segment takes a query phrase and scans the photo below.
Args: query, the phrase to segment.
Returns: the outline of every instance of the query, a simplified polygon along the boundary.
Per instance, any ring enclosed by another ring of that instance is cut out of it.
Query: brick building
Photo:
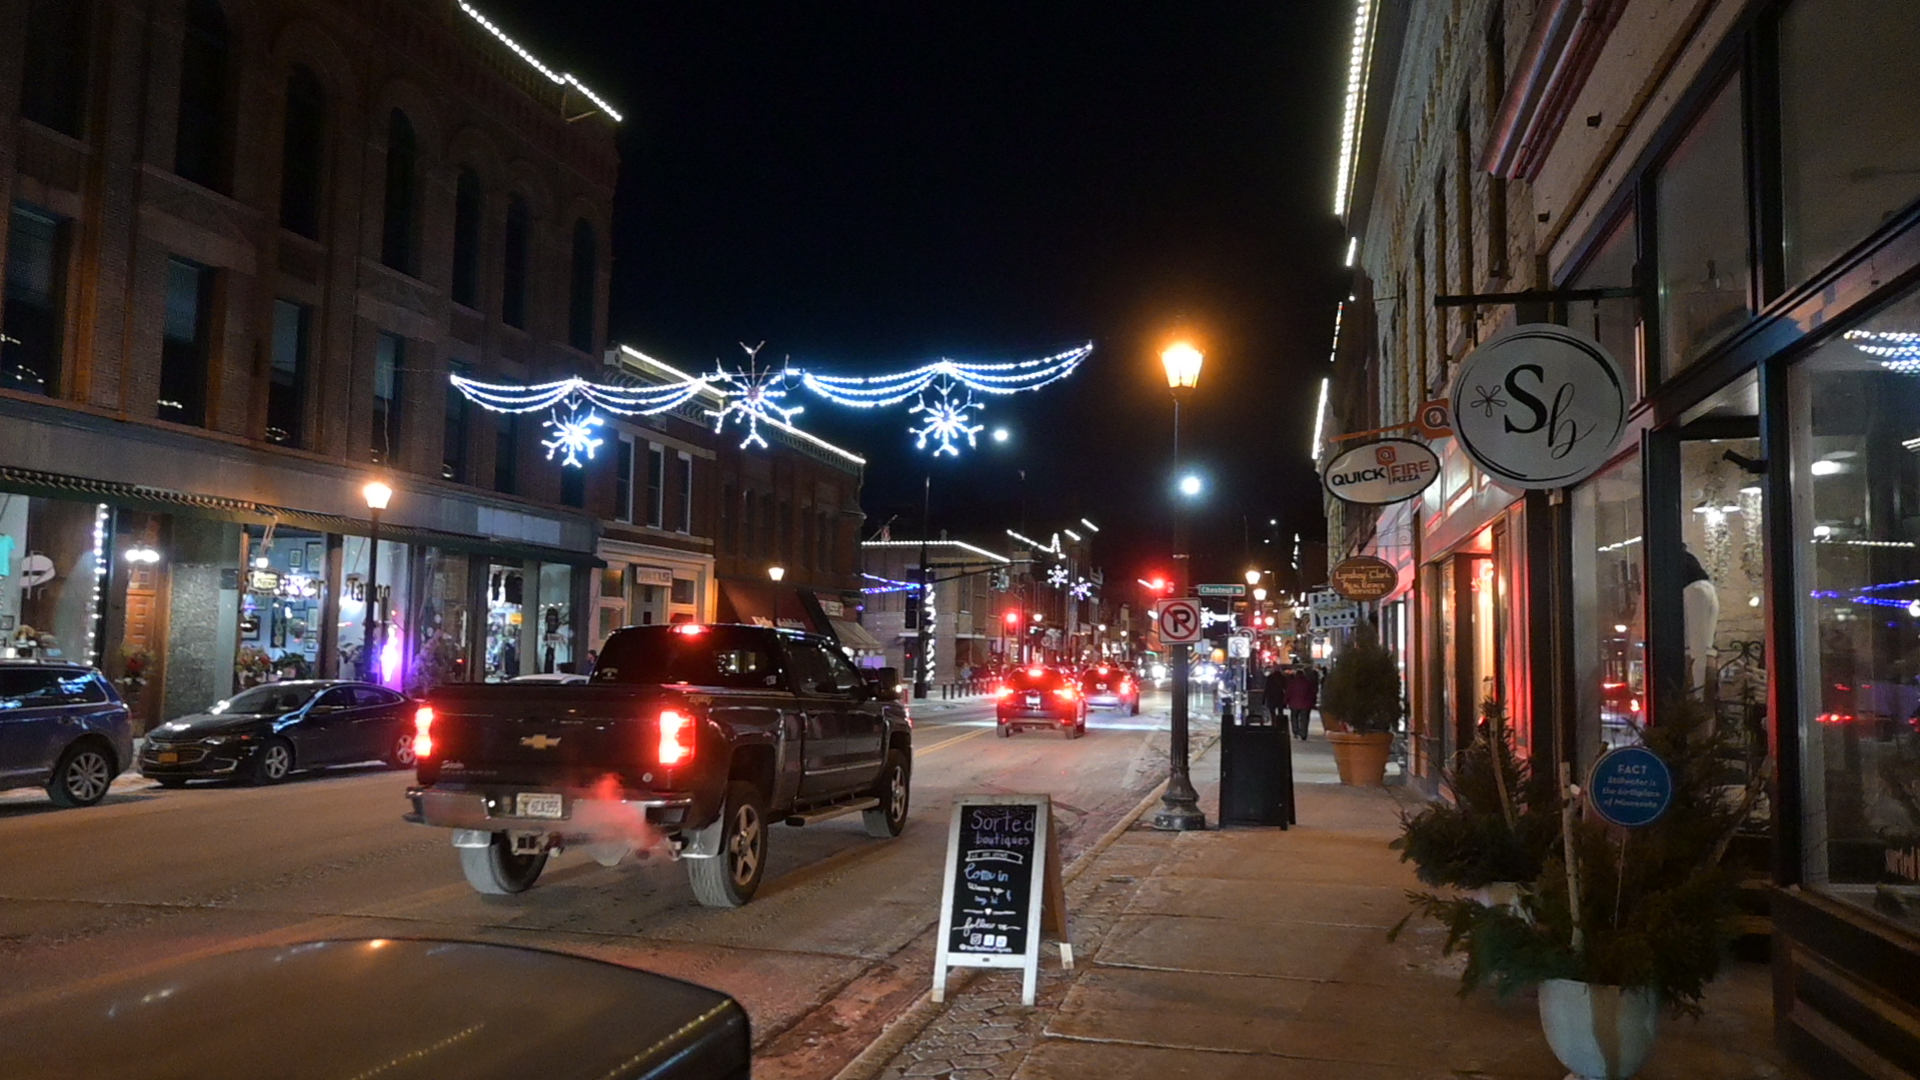
[[[538,425],[484,413],[448,390],[449,372],[528,382],[595,367],[603,338],[616,115],[576,81],[539,66],[459,0],[0,0],[0,78],[0,251],[7,273],[0,328],[0,573],[0,651],[94,659],[120,679],[132,664],[146,676],[138,707],[149,720],[201,708],[247,681],[372,669],[395,686],[514,674],[572,663],[596,548],[584,472],[541,468]],[[377,476],[395,489],[373,561],[362,484]],[[364,650],[370,602],[382,642],[377,666]]]
[[[1688,695],[1772,753],[1769,812],[1777,1035],[1782,1046],[1820,1077],[1911,1074],[1920,1026],[1920,859],[1913,762],[1920,759],[1920,673],[1912,646],[1920,626],[1920,381],[1920,77],[1911,61],[1920,39],[1912,4],[1874,0],[1456,0],[1446,3],[1360,2],[1334,209],[1348,225],[1353,286],[1341,313],[1316,453],[1323,463],[1354,434],[1414,421],[1422,403],[1448,395],[1458,371],[1494,333],[1518,323],[1564,323],[1597,340],[1626,373],[1627,430],[1598,472],[1561,487],[1524,490],[1494,481],[1449,437],[1432,439],[1440,476],[1419,496],[1385,508],[1329,502],[1333,556],[1372,553],[1400,567],[1400,588],[1375,613],[1409,671],[1413,773],[1426,784],[1473,736],[1480,701],[1502,700],[1537,767],[1566,761],[1577,773]]]

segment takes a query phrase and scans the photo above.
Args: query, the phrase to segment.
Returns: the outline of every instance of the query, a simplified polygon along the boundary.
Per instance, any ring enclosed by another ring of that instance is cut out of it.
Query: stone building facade
[[[1333,555],[1374,554],[1400,567],[1400,587],[1372,612],[1406,669],[1412,773],[1424,785],[1474,737],[1481,702],[1500,700],[1537,767],[1565,761],[1576,773],[1690,696],[1770,753],[1774,769],[1762,873],[1770,881],[1779,1043],[1819,1076],[1899,1075],[1915,1069],[1920,996],[1910,975],[1920,951],[1915,760],[1920,760],[1920,678],[1912,643],[1920,629],[1920,500],[1920,163],[1920,78],[1910,60],[1920,36],[1912,5],[1878,0],[1448,0],[1426,3],[1360,1],[1334,208],[1349,227],[1352,292],[1341,308],[1316,453],[1319,459],[1420,419],[1420,406],[1450,394],[1461,365],[1497,331],[1522,323],[1557,323],[1585,333],[1618,361],[1626,381],[1627,429],[1600,470],[1566,487],[1521,491],[1492,480],[1446,435],[1429,436],[1440,474],[1419,496],[1387,507],[1328,502]]]

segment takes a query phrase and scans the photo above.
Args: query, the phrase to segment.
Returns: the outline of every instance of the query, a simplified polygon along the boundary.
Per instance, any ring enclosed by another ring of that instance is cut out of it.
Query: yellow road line
[[[945,740],[928,747],[915,750],[915,755],[924,755],[945,747],[983,735],[993,728],[980,728],[969,733]]]

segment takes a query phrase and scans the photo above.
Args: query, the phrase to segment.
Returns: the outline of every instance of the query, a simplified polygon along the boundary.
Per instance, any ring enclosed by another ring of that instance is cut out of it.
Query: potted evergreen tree
[[[1371,626],[1357,627],[1347,645],[1336,658],[1320,696],[1320,705],[1342,784],[1381,787],[1391,749],[1392,729],[1401,712],[1400,679],[1398,666]]]
[[[1757,768],[1730,799],[1724,765],[1742,735],[1725,727],[1715,731],[1707,707],[1690,699],[1664,711],[1658,723],[1639,732],[1644,744],[1665,761],[1672,775],[1673,795],[1667,811],[1652,824],[1628,831],[1583,815],[1584,794],[1561,770],[1560,836],[1535,878],[1511,907],[1428,893],[1411,894],[1416,913],[1433,917],[1448,928],[1446,950],[1466,952],[1463,991],[1488,983],[1502,995],[1537,984],[1543,1029],[1558,1058],[1579,1078],[1622,1080],[1635,1074],[1650,1051],[1661,1011],[1697,1016],[1706,986],[1715,977],[1736,925],[1738,877],[1725,866],[1726,851],[1767,784],[1769,769]]]
[[[1482,904],[1503,905],[1516,902],[1520,888],[1537,879],[1559,835],[1558,805],[1550,790],[1538,790],[1529,759],[1515,747],[1503,704],[1491,697],[1481,704],[1481,732],[1442,774],[1442,782],[1451,799],[1426,805],[1417,814],[1402,814],[1402,835],[1391,844],[1405,861],[1414,863],[1417,877],[1428,886],[1463,889]]]

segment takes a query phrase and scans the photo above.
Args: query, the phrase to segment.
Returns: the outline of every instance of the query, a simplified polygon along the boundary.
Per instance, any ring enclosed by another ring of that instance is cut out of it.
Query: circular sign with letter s
[[[1464,452],[1496,480],[1513,487],[1544,489],[1571,485],[1592,474],[1608,460],[1625,427],[1629,396],[1621,366],[1598,342],[1587,336],[1554,324],[1524,324],[1501,332],[1468,355],[1454,383],[1451,400],[1452,424]]]

